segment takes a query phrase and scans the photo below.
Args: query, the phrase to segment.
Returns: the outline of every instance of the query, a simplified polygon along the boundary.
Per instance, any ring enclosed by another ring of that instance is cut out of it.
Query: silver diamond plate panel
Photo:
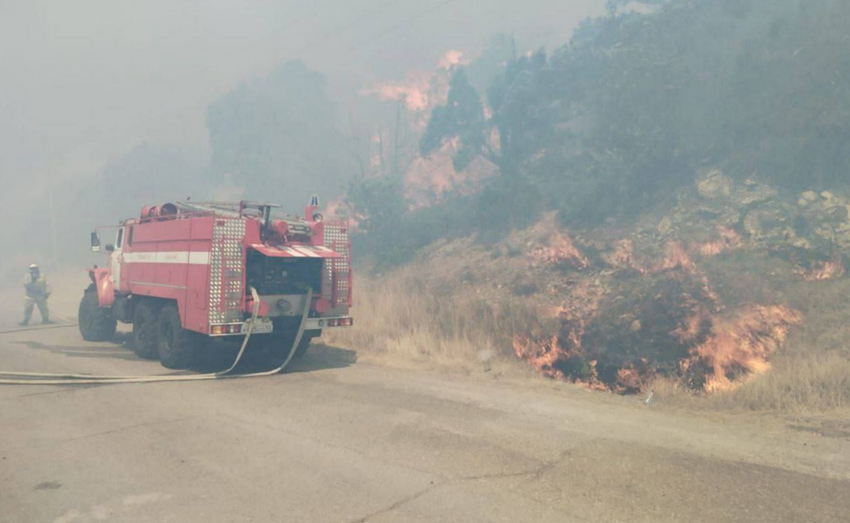
[[[244,256],[242,245],[245,234],[245,221],[241,219],[228,219],[216,218],[213,233],[213,243],[211,251],[210,268],[209,323],[216,324],[241,321],[243,316],[241,308],[241,302],[243,294]]]
[[[342,256],[342,258],[326,260],[325,279],[325,284],[327,289],[331,289],[333,284],[334,274],[336,274],[336,291],[337,302],[332,305],[335,307],[347,302],[350,290],[349,285],[350,264],[349,249],[349,238],[348,231],[346,226],[327,223],[324,228],[324,245]]]

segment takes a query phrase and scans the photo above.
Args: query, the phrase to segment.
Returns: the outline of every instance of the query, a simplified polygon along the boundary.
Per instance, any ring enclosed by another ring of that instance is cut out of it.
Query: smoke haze
[[[340,122],[355,121],[354,113],[369,114],[362,91],[372,85],[404,79],[412,71],[432,71],[446,52],[479,53],[496,33],[513,34],[525,49],[561,46],[581,19],[604,12],[602,0],[559,1],[551,0],[471,2],[467,0],[234,1],[152,0],[145,2],[0,0],[0,166],[0,207],[9,226],[0,229],[0,284],[4,317],[19,314],[20,280],[28,263],[39,262],[61,294],[86,284],[82,266],[103,261],[101,256],[88,254],[87,235],[92,228],[135,215],[141,204],[186,197],[277,198],[289,206],[311,191],[336,193],[356,171],[341,160],[332,168],[346,171],[323,187],[310,186],[312,157],[307,156],[281,175],[298,176],[297,169],[306,169],[304,185],[283,194],[266,195],[261,181],[249,184],[252,173],[227,173],[211,164],[208,108],[246,85],[269,85],[269,75],[291,60],[302,60],[310,72],[322,75],[329,105]],[[367,114],[350,132],[362,134],[367,147],[373,123]],[[75,298],[56,298],[62,314],[73,315]],[[233,122],[225,119],[221,124],[224,134]]]

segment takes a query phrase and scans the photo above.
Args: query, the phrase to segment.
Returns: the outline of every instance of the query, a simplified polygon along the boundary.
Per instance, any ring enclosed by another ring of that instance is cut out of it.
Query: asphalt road
[[[115,521],[120,522],[560,522],[850,522],[850,439],[823,437],[764,423],[752,424],[738,417],[723,420],[674,413],[663,407],[541,382],[513,382],[391,369],[357,362],[353,351],[321,347],[286,374],[269,378],[207,382],[84,387],[0,386],[0,523]],[[73,371],[108,374],[162,374],[158,363],[140,361],[120,345],[83,343],[73,328],[0,335],[0,365],[4,370]]]

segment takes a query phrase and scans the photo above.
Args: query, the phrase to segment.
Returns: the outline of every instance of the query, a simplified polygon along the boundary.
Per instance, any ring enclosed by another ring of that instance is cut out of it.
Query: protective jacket
[[[36,279],[34,281],[29,273],[24,280],[24,286],[26,290],[26,297],[35,300],[42,300],[48,298],[51,293],[51,289],[49,283],[43,276],[40,276]]]

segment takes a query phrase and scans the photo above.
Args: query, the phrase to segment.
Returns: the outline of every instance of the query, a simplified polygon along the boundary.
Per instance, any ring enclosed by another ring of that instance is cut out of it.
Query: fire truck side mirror
[[[114,245],[110,244],[108,244],[105,246],[105,250],[108,252],[114,252],[115,248]]]
[[[91,246],[92,252],[100,252],[101,248],[100,247],[100,240],[99,236],[96,232],[92,232],[91,235]]]

